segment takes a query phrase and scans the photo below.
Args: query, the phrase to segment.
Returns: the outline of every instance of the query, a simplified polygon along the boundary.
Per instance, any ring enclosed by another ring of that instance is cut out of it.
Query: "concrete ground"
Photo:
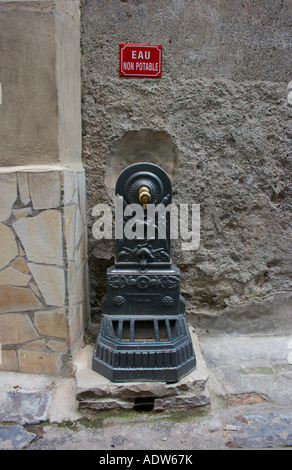
[[[56,379],[53,389],[51,379],[42,377],[42,394],[40,391],[39,378],[35,377],[29,381],[36,380],[35,388],[31,385],[30,395],[31,401],[24,403],[14,391],[12,386],[15,374],[1,373],[0,398],[0,449],[61,450],[129,450],[182,451],[190,451],[198,449],[292,449],[292,336],[212,336],[204,335],[199,337],[200,348],[210,376],[208,382],[211,404],[194,408],[179,408],[163,412],[127,410],[100,411],[80,414],[72,397],[74,389],[74,379]],[[26,405],[26,416],[31,418],[24,419],[21,410]],[[16,387],[21,388],[19,375]],[[23,376],[23,384],[28,379]]]

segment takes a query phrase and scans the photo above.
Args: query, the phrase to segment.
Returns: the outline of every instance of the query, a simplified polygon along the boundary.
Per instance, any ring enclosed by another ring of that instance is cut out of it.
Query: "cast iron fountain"
[[[107,271],[107,293],[102,302],[102,319],[94,351],[92,364],[93,370],[113,381],[155,381],[176,382],[196,368],[196,359],[186,319],[184,298],[180,293],[180,270],[172,263],[170,249],[170,211],[166,210],[172,202],[172,189],[169,177],[160,167],[149,163],[140,163],[129,166],[121,173],[116,184],[116,195],[118,203],[122,202],[122,211],[116,210],[116,263]],[[130,236],[135,232],[130,230],[131,220],[135,222],[136,237]],[[133,220],[133,211],[136,207],[136,215]]]

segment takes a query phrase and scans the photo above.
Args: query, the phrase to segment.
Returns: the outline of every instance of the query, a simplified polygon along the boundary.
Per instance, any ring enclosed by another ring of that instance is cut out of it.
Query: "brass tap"
[[[151,194],[150,189],[146,186],[141,186],[138,191],[139,196],[139,200],[142,205],[143,203],[143,209],[147,209],[147,205],[150,201],[151,199]]]

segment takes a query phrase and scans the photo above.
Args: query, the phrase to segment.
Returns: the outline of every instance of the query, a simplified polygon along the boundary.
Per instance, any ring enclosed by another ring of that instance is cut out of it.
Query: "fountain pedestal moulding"
[[[137,163],[126,168],[120,175],[117,181],[115,194],[124,205],[120,215],[116,213],[116,234],[121,234],[116,241],[116,264],[107,270],[107,293],[102,301],[102,318],[93,356],[92,364],[93,370],[113,381],[155,381],[176,382],[196,368],[196,359],[186,319],[184,298],[180,293],[180,270],[172,263],[170,249],[170,205],[172,201],[172,189],[169,177],[160,167],[149,163]],[[135,231],[131,231],[127,225],[132,223],[135,212]],[[130,233],[138,235],[133,237]]]

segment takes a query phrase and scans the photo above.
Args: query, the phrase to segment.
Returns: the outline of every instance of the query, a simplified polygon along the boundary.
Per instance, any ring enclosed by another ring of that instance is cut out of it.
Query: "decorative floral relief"
[[[162,298],[162,304],[163,304],[165,308],[169,308],[174,304],[174,300],[173,298],[169,296],[166,296]]]
[[[147,241],[146,243],[139,243],[132,249],[128,247],[124,246],[119,249],[117,256],[117,260],[121,262],[121,258],[127,260],[129,256],[133,256],[135,259],[139,259],[141,266],[145,267],[149,263],[154,261],[158,262],[165,261],[170,261],[170,257],[169,254],[165,248],[159,248],[155,249],[151,246],[151,242]],[[167,240],[163,241],[167,244]]]
[[[151,277],[146,275],[135,277],[131,275],[112,275],[108,276],[108,285],[115,289],[123,289],[127,287],[138,287],[141,291],[150,287],[155,287],[165,289],[173,289],[179,286],[179,277],[173,275],[155,276]]]
[[[124,305],[125,301],[124,297],[122,296],[116,296],[115,298],[114,296],[113,303],[115,304],[119,307],[122,307]]]

